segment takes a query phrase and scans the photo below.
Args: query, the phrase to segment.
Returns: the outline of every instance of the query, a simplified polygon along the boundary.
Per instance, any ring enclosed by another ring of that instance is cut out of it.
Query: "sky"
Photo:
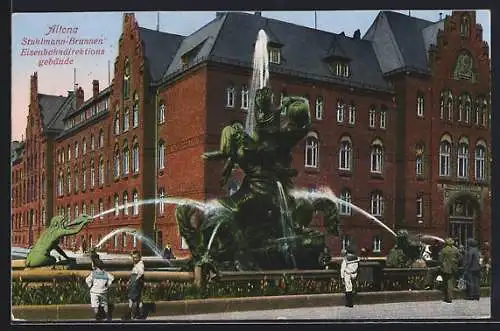
[[[99,80],[101,90],[108,86],[108,62],[111,71],[109,77],[113,77],[114,62],[117,55],[117,47],[122,28],[122,12],[80,13],[17,13],[12,15],[12,85],[11,96],[12,140],[21,140],[25,133],[30,91],[30,77],[34,72],[38,72],[38,93],[66,96],[69,90],[73,90],[74,71],[76,67],[76,81],[84,90],[86,100],[92,95],[92,80]],[[22,46],[24,38],[48,38],[49,27],[56,25],[67,27],[78,27],[76,34],[66,34],[69,38],[74,37],[78,39],[97,39],[102,41],[102,45],[94,45],[90,47],[101,55],[75,55],[73,64],[44,65],[40,66],[40,57],[21,55],[24,49],[35,49],[34,46]],[[335,33],[345,32],[346,36],[352,36],[356,29],[360,29],[362,37],[366,32],[380,11],[365,10],[363,11],[318,11],[316,17],[317,29]],[[160,31],[183,35],[189,35],[216,17],[216,12],[207,11],[193,12],[159,12],[159,25]],[[314,28],[314,11],[263,11],[262,16]],[[489,10],[477,10],[476,21],[483,26],[483,39],[491,45],[491,23]],[[151,29],[156,29],[158,12],[134,12],[140,26]],[[439,20],[439,14],[450,15],[452,10],[411,10],[411,16],[433,21]],[[394,10],[403,13],[408,14],[408,10]]]

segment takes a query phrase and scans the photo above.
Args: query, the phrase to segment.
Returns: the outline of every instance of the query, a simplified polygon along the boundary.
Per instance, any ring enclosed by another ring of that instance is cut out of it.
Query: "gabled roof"
[[[404,68],[408,71],[413,71],[428,72],[427,53],[426,51],[431,43],[436,43],[431,38],[437,34],[438,25],[433,22],[413,17],[403,14],[391,11],[381,11],[363,39],[372,41],[374,49],[380,64],[382,71],[386,73]],[[425,30],[428,28],[432,30]]]
[[[70,93],[68,97],[64,98],[63,102],[57,110],[51,121],[48,124],[48,129],[51,131],[62,131],[64,128],[64,124],[63,120],[67,113],[73,111],[74,107],[74,101],[75,97],[74,93]]]
[[[39,102],[41,118],[44,130],[48,128],[56,115],[58,111],[65,101],[67,97],[51,95],[42,94],[38,93],[38,102]]]
[[[166,71],[178,49],[180,44],[184,38],[184,36],[151,30],[143,27],[139,27],[139,34],[144,47],[146,60],[148,61],[150,74],[153,82],[161,79],[163,75]]]
[[[349,59],[349,57],[343,50],[341,45],[344,38],[340,38],[334,37],[332,41],[331,46],[327,53],[326,52],[325,58],[338,58]]]
[[[236,12],[228,12],[226,16],[211,54],[211,60],[232,63],[243,63],[251,67],[255,41],[259,30],[271,31],[274,36],[282,43],[281,52],[282,61],[279,65],[271,64],[270,70],[287,70],[306,75],[313,75],[344,84],[354,82],[371,86],[386,90],[391,89],[390,83],[384,79],[375,54],[370,42],[365,40],[354,39],[341,35],[297,25],[256,15]],[[333,75],[324,59],[331,47],[333,39],[340,45],[346,57],[350,58],[351,77],[347,79],[339,78]]]

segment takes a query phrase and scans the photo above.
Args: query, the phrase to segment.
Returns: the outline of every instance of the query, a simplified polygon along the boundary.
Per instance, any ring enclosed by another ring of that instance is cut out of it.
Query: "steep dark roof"
[[[67,97],[42,94],[38,94],[38,98],[43,127],[44,130],[48,128],[56,115],[58,111],[65,101]]]
[[[317,79],[326,79],[343,84],[357,83],[385,90],[390,90],[391,86],[383,77],[375,54],[369,41],[349,38],[345,36],[250,14],[234,12],[226,13],[225,20],[211,54],[213,60],[242,63],[251,66],[256,38],[259,30],[272,31],[273,36],[282,43],[281,54],[282,61],[280,65],[271,64],[269,69],[279,71],[283,70],[305,75],[313,76]],[[339,45],[346,57],[350,58],[351,77],[347,79],[339,78],[332,74],[328,64],[324,60],[334,43]]]
[[[74,97],[75,99],[74,93],[71,93],[68,97],[64,98],[63,102],[57,110],[51,121],[48,124],[48,129],[51,131],[62,131],[64,128],[64,124],[63,120],[67,113],[73,111],[74,107]]]
[[[65,120],[75,114],[79,112],[83,109],[92,104],[101,101],[105,96],[110,94],[111,92],[111,85],[100,91],[98,95],[94,97],[92,97],[83,102],[83,104],[77,109],[73,108],[68,111],[63,117],[62,119]]]
[[[162,78],[178,49],[180,44],[184,38],[183,36],[147,29],[139,26],[139,34],[145,50],[145,56],[149,64],[149,71],[153,82]]]
[[[381,11],[367,32],[363,39],[371,41],[381,67],[384,74],[404,68],[407,71],[411,71],[428,72],[427,54],[427,50],[430,44],[436,41],[431,39],[437,35],[437,30],[442,26],[436,23],[391,11]]]

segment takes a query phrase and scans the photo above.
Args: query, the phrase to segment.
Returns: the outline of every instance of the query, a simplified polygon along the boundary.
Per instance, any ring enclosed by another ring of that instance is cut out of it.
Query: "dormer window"
[[[276,64],[280,64],[281,59],[280,48],[276,47],[270,47],[268,48],[269,58],[269,62],[272,63]]]
[[[335,73],[337,76],[344,77],[349,77],[350,75],[350,68],[348,63],[344,62],[336,62],[335,65]]]

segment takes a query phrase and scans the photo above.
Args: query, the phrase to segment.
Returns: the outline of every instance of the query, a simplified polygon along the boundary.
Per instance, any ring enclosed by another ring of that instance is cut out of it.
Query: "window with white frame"
[[[444,119],[445,107],[445,96],[444,92],[441,92],[440,97],[440,119]]]
[[[99,207],[99,216],[100,214],[99,218],[102,219],[104,218],[103,211],[104,213],[104,203],[102,199],[99,199],[99,203],[98,201]]]
[[[483,142],[481,142],[476,145],[475,156],[475,176],[476,180],[485,180],[486,176],[485,175],[485,168],[486,150],[485,146]]]
[[[337,121],[338,123],[342,123],[344,120],[344,104],[342,100],[337,100]]]
[[[418,95],[417,98],[417,116],[419,117],[423,117],[424,115],[424,96],[422,95]]]
[[[94,151],[95,149],[95,138],[93,134],[92,134],[90,138],[90,147],[91,151]]]
[[[164,214],[165,204],[164,200],[163,202],[162,200],[159,205],[159,214],[162,215]],[[160,199],[164,199],[165,197],[165,192],[164,188],[160,188],[159,197]]]
[[[114,214],[115,216],[119,216],[119,198],[117,194],[115,194],[114,197]]]
[[[115,150],[113,163],[114,173],[113,171],[115,180],[116,179],[119,178],[120,174],[120,153],[117,145],[115,148]]]
[[[451,92],[448,92],[447,97],[447,116],[449,121],[452,121],[453,119],[453,96]]]
[[[370,128],[374,128],[376,124],[376,114],[375,107],[373,106],[371,106],[369,110],[369,126]]]
[[[79,182],[78,169],[77,167],[74,173],[74,189],[75,193],[77,193],[79,189]]]
[[[323,116],[323,98],[320,96],[318,96],[316,100],[315,111],[316,118],[317,120],[321,120]]]
[[[353,125],[354,123],[355,125],[356,113],[356,105],[353,103],[352,102],[349,106],[348,111],[348,123]]]
[[[341,139],[339,155],[339,169],[342,170],[351,170],[352,156],[352,144],[350,138],[346,137],[341,138]]]
[[[482,120],[482,126],[486,128],[488,125],[489,121],[489,111],[488,102],[485,98],[483,101],[482,109],[483,107]]]
[[[387,111],[384,109],[383,108],[380,112],[380,119],[379,124],[381,129],[385,129],[386,127],[386,117]]]
[[[450,161],[451,157],[451,143],[448,141],[441,141],[439,149],[439,175],[442,176],[450,176],[451,165]]]
[[[417,197],[416,202],[416,216],[419,218],[423,217],[423,198],[421,195]]]
[[[318,139],[314,136],[310,136],[306,138],[305,147],[305,167],[312,168],[316,168],[318,167],[319,155],[319,146]]]
[[[384,211],[384,200],[382,195],[380,192],[376,192],[371,194],[371,214],[375,216],[382,216]]]
[[[458,102],[457,117],[457,121],[460,122],[463,120],[464,102],[465,101],[463,96],[461,96],[460,98],[459,96]]]
[[[87,215],[86,203],[84,201],[82,204],[82,211],[83,215]]]
[[[90,187],[93,188],[94,188],[95,184],[95,168],[93,160],[91,160],[90,171]]]
[[[372,252],[375,253],[380,253],[381,251],[382,245],[382,241],[380,236],[375,236],[373,237],[372,246]]]
[[[79,147],[78,142],[75,142],[74,145],[74,149],[75,159],[77,159],[79,155]]]
[[[101,156],[99,163],[98,176],[99,184],[100,186],[104,185],[104,179],[105,181],[104,174],[104,160]]]
[[[127,142],[125,142],[124,145],[123,149],[122,162],[122,170],[123,176],[125,176],[129,174],[130,168],[130,154]]]
[[[64,182],[62,170],[59,174],[58,181],[58,196],[63,196],[64,192]]]
[[[343,235],[341,238],[341,250],[347,250],[351,244],[352,240],[350,235]]]
[[[165,106],[163,102],[162,102],[159,107],[158,120],[159,123],[161,124],[165,122]]]
[[[465,123],[470,123],[472,108],[472,103],[471,99],[469,95],[468,94],[465,98]]]
[[[475,125],[480,125],[481,121],[481,101],[478,97],[475,102],[475,112],[474,121]]]
[[[383,164],[384,154],[383,145],[381,141],[377,139],[372,143],[370,156],[371,172],[374,173],[382,173],[383,171]]]
[[[424,154],[423,156],[424,151],[423,146],[419,144],[416,147],[416,166],[415,173],[416,171],[416,176],[423,176],[423,172]]]
[[[243,85],[241,92],[241,109],[245,109],[244,110],[248,109],[249,105],[249,91],[247,85]]]
[[[135,190],[133,193],[133,215],[138,215],[139,213],[138,196],[138,194]]]
[[[351,210],[351,206],[347,203],[351,203],[351,200],[352,198],[350,190],[346,189],[344,189],[341,193],[340,199],[343,201],[347,202],[345,203],[339,202],[340,208],[340,215],[351,215],[352,211]]]
[[[269,62],[272,63],[276,64],[280,64],[281,57],[280,54],[280,48],[274,47],[270,47],[268,48],[269,58]]]
[[[160,141],[158,145],[158,169],[163,170],[165,166],[165,143],[162,141]]]
[[[72,180],[71,180],[72,178],[70,170],[68,168],[67,173],[67,193],[70,194],[71,194],[72,184]]]
[[[116,236],[113,236],[113,247],[116,248],[118,247],[118,235],[114,235]]]
[[[138,173],[139,171],[139,147],[137,142],[135,142],[133,146],[132,157],[132,167],[133,173]]]
[[[103,148],[104,146],[104,133],[102,129],[101,128],[99,135],[99,148]]]
[[[114,122],[114,134],[117,135],[120,133],[120,124],[119,113],[119,109],[117,106],[116,108]]]
[[[461,178],[467,178],[468,176],[468,147],[467,143],[460,143],[458,147],[457,160],[457,176]]]
[[[83,138],[82,141],[82,154],[85,155],[86,155],[87,149],[87,143],[85,138]]]
[[[235,88],[232,86],[226,88],[226,107],[234,107],[235,95]]]
[[[134,97],[133,112],[132,118],[133,122],[133,126],[134,128],[138,127],[139,121],[139,98],[137,94],[138,93],[134,93]]]
[[[123,194],[122,201],[123,206],[124,204],[124,215],[129,215],[129,211],[128,198],[128,193],[125,191]]]
[[[80,216],[79,212],[79,208],[78,205],[75,205],[74,208],[74,212],[75,218],[79,217]]]

